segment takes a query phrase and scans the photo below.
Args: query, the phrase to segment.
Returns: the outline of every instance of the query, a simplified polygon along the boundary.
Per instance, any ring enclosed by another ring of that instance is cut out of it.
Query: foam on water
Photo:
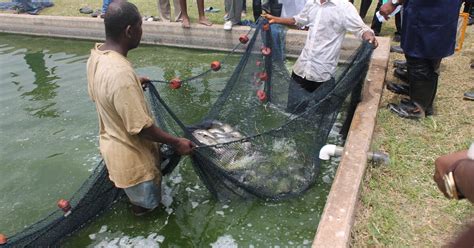
[[[210,244],[212,248],[237,248],[238,246],[235,239],[230,235],[225,235],[219,237],[216,242]]]

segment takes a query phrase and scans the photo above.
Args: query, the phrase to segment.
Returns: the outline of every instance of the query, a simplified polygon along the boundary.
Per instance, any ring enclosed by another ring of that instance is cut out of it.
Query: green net
[[[195,171],[212,194],[218,199],[224,200],[235,198],[255,198],[274,201],[300,195],[315,183],[321,163],[318,157],[319,150],[325,144],[332,127],[342,108],[348,109],[347,119],[342,129],[347,129],[351,119],[351,114],[360,96],[361,86],[366,74],[373,49],[371,45],[363,42],[350,57],[346,57],[339,65],[334,83],[325,83],[313,93],[309,93],[298,86],[290,77],[281,55],[272,43],[281,39],[268,28],[264,19],[248,32],[249,41],[234,48],[231,54],[242,50],[240,61],[235,64],[228,63],[230,55],[221,61],[221,66],[225,66],[232,71],[223,90],[204,118],[197,123],[186,123],[179,106],[190,103],[171,104],[160,97],[158,85],[165,83],[176,89],[183,83],[196,84],[213,81],[212,74],[217,72],[211,69],[191,78],[180,81],[154,81],[144,90],[157,124],[162,129],[175,135],[187,137],[198,145],[191,158]],[[107,209],[124,195],[122,190],[115,188],[108,178],[108,173],[102,161],[86,181],[70,200],[71,212],[66,214],[60,209],[17,234],[10,237],[8,243],[0,247],[57,246],[61,239],[72,233]],[[163,146],[161,150],[164,158],[162,165],[163,174],[169,174],[181,159],[169,147]],[[215,64],[214,69],[218,70],[219,65]]]

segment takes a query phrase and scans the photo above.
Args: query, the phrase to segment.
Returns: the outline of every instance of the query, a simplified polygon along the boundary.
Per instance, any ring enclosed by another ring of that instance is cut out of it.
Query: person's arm
[[[375,37],[374,33],[363,21],[360,17],[358,13],[356,8],[351,4],[347,4],[345,10],[345,28],[350,32],[356,35],[359,39],[366,40],[370,43],[375,47],[377,47],[378,43]]]
[[[113,93],[110,97],[111,97],[113,104],[127,132],[131,135],[139,135],[144,138],[148,139],[152,141],[171,145],[175,148],[178,154],[185,155],[190,153],[193,147],[192,142],[186,139],[178,138],[167,133],[157,127],[154,122],[147,109],[146,103],[141,89],[134,76],[127,73],[117,75],[117,84],[121,84]]]
[[[474,204],[474,160],[465,159],[458,162],[456,167],[453,172],[454,182],[459,195],[467,199]]]
[[[435,162],[435,172],[433,178],[441,192],[448,198],[451,198],[447,191],[450,190],[446,188],[445,177],[451,172],[453,176],[455,188],[458,194],[462,197],[466,198],[470,201],[474,203],[474,160],[469,157],[467,150],[461,151],[439,157]]]
[[[193,148],[194,148],[194,144],[190,140],[183,138],[176,137],[164,131],[153,124],[152,126],[143,129],[137,134],[144,138],[152,141],[170,145],[175,149],[178,154],[183,155],[187,155],[191,153]]]
[[[280,24],[292,26],[296,25],[296,22],[294,18],[293,17],[289,18],[285,18],[273,16],[269,14],[262,14],[262,16],[268,20],[270,24]]]
[[[396,9],[398,5],[402,5],[404,4],[404,0],[396,0],[396,3],[393,2],[395,1],[390,0],[389,1],[381,6],[379,10],[380,14],[387,20],[389,19],[389,15]]]
[[[276,23],[278,24],[282,24],[292,26],[296,25],[301,27],[305,26],[309,24],[309,13],[311,4],[309,0],[305,5],[301,12],[296,15],[296,16],[288,18],[284,18],[273,16],[269,14],[262,14],[262,16],[268,20],[270,24]]]

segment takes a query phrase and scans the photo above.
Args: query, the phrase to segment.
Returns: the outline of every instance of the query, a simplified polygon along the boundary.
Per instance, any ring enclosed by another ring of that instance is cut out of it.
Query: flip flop
[[[85,14],[92,14],[93,12],[93,10],[89,7],[81,7],[79,10],[80,13]]]
[[[205,12],[211,13],[215,13],[220,12],[220,9],[218,9],[213,7],[209,7],[205,9]]]

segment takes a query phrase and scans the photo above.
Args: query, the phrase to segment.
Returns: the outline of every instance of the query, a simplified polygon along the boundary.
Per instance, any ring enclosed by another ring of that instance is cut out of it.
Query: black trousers
[[[371,28],[377,36],[378,35],[381,33],[382,23],[378,21],[378,20],[375,14],[374,14],[371,26]],[[395,15],[396,34],[400,34],[401,32],[401,23],[402,21],[401,12],[400,12]],[[375,13],[379,10],[383,3],[382,4],[382,0],[379,0],[377,5],[376,8]]]
[[[313,92],[323,84],[325,82],[321,82],[311,81],[296,75],[293,71],[291,76],[294,81],[302,88],[311,93]]]
[[[278,0],[269,0],[267,4],[263,5],[262,4],[261,0],[253,0],[252,3],[254,19],[255,21],[259,18],[262,13],[262,9],[274,16],[278,16],[278,18],[281,14],[282,6],[283,5],[278,3]]]
[[[362,19],[365,18],[368,11],[372,2],[372,0],[361,0],[360,9],[359,14]]]
[[[408,80],[410,87],[409,93],[410,99],[418,104],[425,110],[429,107],[432,107],[436,94],[437,90],[439,73],[439,67],[442,59],[432,59],[418,58],[405,55],[406,60],[407,62]]]
[[[322,95],[326,96],[327,92],[321,92],[326,90],[319,91],[315,92],[318,88],[332,88],[335,83],[335,79],[331,78],[330,80],[321,82],[311,81],[301,77],[297,75],[293,72],[291,77],[292,77],[289,87],[287,109],[287,111],[294,114],[303,112],[307,107],[311,101],[318,100],[316,95]],[[320,87],[325,84],[329,87]]]

